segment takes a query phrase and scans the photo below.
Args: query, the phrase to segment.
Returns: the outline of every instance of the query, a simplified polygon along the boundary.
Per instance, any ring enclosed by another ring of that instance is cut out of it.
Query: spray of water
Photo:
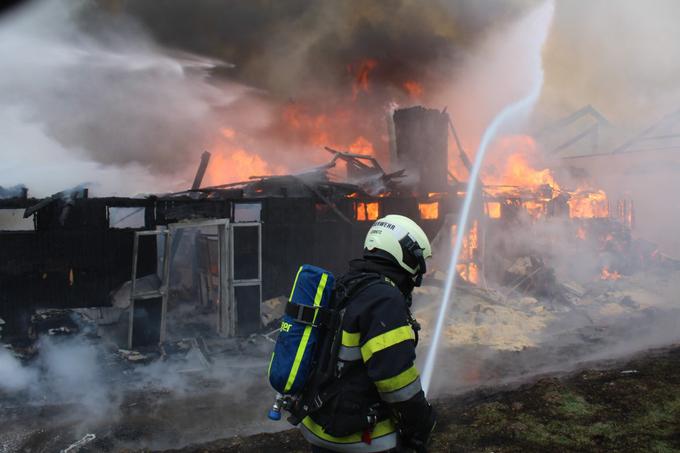
[[[474,196],[479,175],[484,158],[489,146],[498,133],[500,127],[519,115],[524,113],[531,109],[538,99],[543,86],[543,70],[539,63],[530,93],[523,98],[507,106],[497,114],[484,132],[476,154],[474,164],[470,173],[467,190],[457,226],[454,246],[447,274],[443,296],[438,315],[435,329],[427,356],[421,379],[425,394],[427,394],[430,387],[440,341],[445,319],[453,296],[457,265],[467,227],[468,219]],[[548,23],[552,16],[553,7],[552,2],[546,2],[545,7],[551,11],[548,16]],[[541,43],[546,38],[542,36]]]

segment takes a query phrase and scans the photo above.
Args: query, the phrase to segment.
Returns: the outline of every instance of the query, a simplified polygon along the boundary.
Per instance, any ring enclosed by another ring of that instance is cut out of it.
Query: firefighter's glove
[[[404,446],[413,450],[417,453],[427,453],[427,446],[431,435],[436,425],[436,415],[434,409],[426,402],[423,404],[417,422],[402,427],[401,433],[402,441]],[[412,422],[416,421],[414,418],[410,417]]]

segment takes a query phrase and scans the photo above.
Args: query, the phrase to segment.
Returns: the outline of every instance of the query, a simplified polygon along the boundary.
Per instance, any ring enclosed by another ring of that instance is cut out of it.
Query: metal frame
[[[134,321],[134,311],[135,299],[147,299],[160,296],[163,300],[167,300],[167,287],[166,283],[168,279],[169,269],[168,250],[171,238],[168,229],[163,230],[135,231],[133,242],[133,257],[131,277],[130,292],[129,326],[128,329],[128,348],[132,350],[132,345]],[[161,285],[158,290],[137,294],[135,290],[136,286],[139,242],[139,236],[160,236],[164,236],[163,269],[161,277]],[[165,304],[163,304],[161,309],[162,311],[161,318],[164,319],[164,314]],[[161,324],[161,342],[163,337],[163,324]]]
[[[235,312],[233,290],[230,290],[231,286],[233,271],[231,273],[226,267],[232,267],[232,264],[228,264],[227,259],[231,243],[230,237],[226,234],[230,224],[230,219],[213,219],[207,220],[185,222],[168,224],[170,243],[174,233],[180,230],[191,228],[200,228],[217,226],[218,232],[218,243],[219,253],[218,270],[220,286],[219,291],[219,303],[216,329],[220,335],[231,336],[235,335],[235,324],[232,328],[232,323],[227,323]],[[167,289],[169,285],[169,271],[164,280],[164,286],[166,290],[163,295],[161,321],[161,335],[160,342],[165,341],[166,331],[167,304],[169,295]],[[169,270],[169,259],[168,261],[168,272]]]
[[[145,299],[157,297],[162,297],[161,313],[160,342],[166,341],[166,329],[170,279],[171,249],[173,238],[177,237],[179,231],[190,228],[217,227],[218,248],[219,300],[216,330],[219,334],[228,337],[236,335],[238,314],[235,296],[235,287],[244,286],[259,286],[259,294],[258,313],[261,321],[262,283],[262,222],[247,222],[231,223],[229,219],[214,219],[170,224],[162,229],[135,232],[133,244],[133,259],[130,292],[130,307],[128,337],[128,348],[132,348],[134,313],[135,299]],[[164,247],[162,257],[162,263],[161,284],[158,290],[136,293],[137,268],[138,260],[139,236],[160,236],[164,236]],[[257,278],[236,280],[234,276],[234,229],[240,227],[257,227],[258,235],[258,273]]]
[[[230,327],[232,332],[236,333],[238,314],[238,310],[235,298],[235,287],[244,286],[259,286],[258,317],[261,324],[262,284],[262,222],[235,222],[231,224],[229,238],[230,248],[230,269],[229,276],[230,300],[233,301],[233,311],[230,320]],[[241,227],[257,227],[258,233],[258,277],[255,279],[244,279],[236,280],[234,277],[234,271],[235,267],[234,262],[234,230]]]

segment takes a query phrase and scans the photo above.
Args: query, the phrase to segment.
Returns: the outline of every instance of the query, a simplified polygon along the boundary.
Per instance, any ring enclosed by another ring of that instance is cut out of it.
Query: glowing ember
[[[600,275],[600,279],[603,280],[617,280],[621,279],[621,275],[616,271],[610,272],[607,266],[604,266],[602,270]]]
[[[379,219],[379,202],[357,202],[355,206],[356,218],[359,221],[371,221]]]
[[[415,81],[409,80],[403,83],[403,87],[408,94],[412,99],[419,99],[423,95],[424,91],[423,86]]]
[[[581,240],[586,240],[586,230],[581,226],[579,226],[576,233],[577,238]]]
[[[433,220],[439,218],[439,202],[435,202],[423,203],[419,203],[420,218],[424,220]]]

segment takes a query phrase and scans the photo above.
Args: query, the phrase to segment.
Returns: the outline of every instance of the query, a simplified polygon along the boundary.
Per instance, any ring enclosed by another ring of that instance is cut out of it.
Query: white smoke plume
[[[206,71],[223,63],[191,56],[181,57],[171,56],[156,46],[143,30],[129,20],[106,17],[92,19],[90,25],[97,30],[86,32],[80,16],[90,5],[83,1],[50,0],[34,2],[0,18],[0,57],[4,63],[0,78],[0,147],[2,154],[0,165],[0,185],[27,184],[33,195],[46,195],[86,181],[94,181],[96,194],[133,194],[140,191],[161,191],[190,185],[189,178],[200,153],[207,144],[208,131],[216,134],[215,109],[234,100],[229,90],[219,90],[205,81]]]
[[[141,442],[148,448],[172,448],[192,443],[240,434],[284,429],[285,425],[268,422],[265,415],[273,397],[267,386],[264,374],[266,364],[261,345],[249,344],[249,356],[233,356],[235,349],[228,354],[213,356],[209,366],[196,350],[187,354],[180,353],[146,364],[131,365],[119,357],[114,346],[104,341],[81,334],[67,337],[41,336],[38,341],[39,353],[27,362],[22,362],[5,349],[0,349],[0,412],[7,414],[6,427],[0,435],[0,451],[26,451],[34,438],[41,451],[58,451],[88,433],[94,433],[107,448],[139,448]],[[194,417],[197,412],[203,414],[205,421],[198,423]],[[51,439],[41,439],[41,432],[52,433]]]

